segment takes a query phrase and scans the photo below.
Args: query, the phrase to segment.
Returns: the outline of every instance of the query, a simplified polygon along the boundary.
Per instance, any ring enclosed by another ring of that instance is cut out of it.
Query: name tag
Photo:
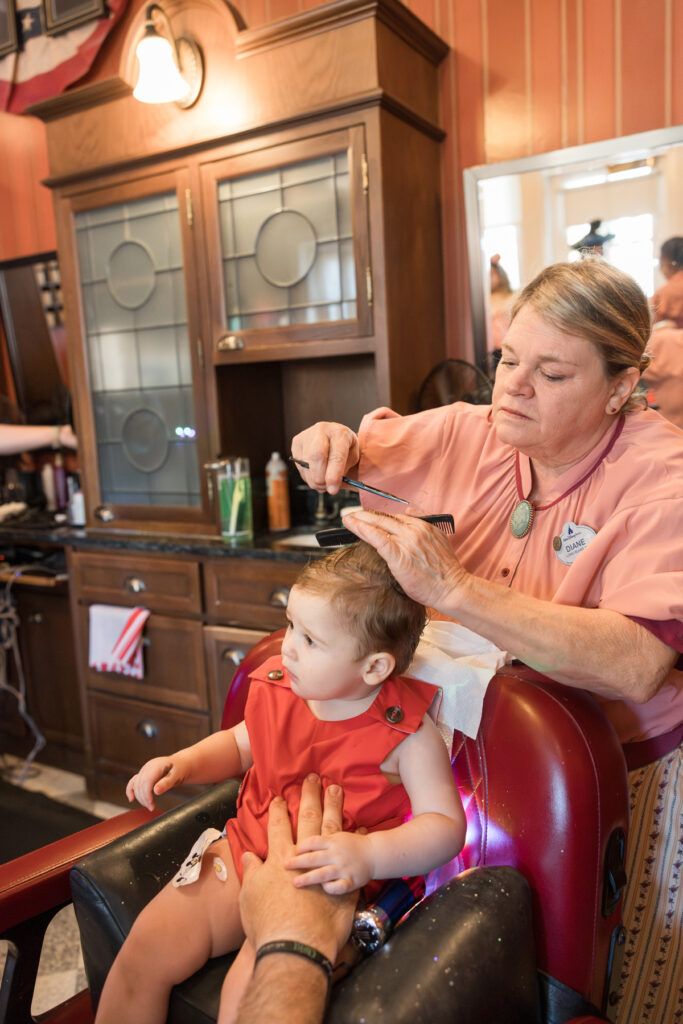
[[[571,566],[576,558],[584,551],[596,535],[596,531],[586,525],[578,525],[570,521],[564,525],[560,536],[553,539],[553,547],[557,558],[565,565]]]

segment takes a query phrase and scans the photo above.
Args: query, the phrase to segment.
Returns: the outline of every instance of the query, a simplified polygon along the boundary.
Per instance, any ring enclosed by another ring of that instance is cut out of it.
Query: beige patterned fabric
[[[683,1024],[683,888],[681,884],[683,869],[683,746],[654,762],[629,773],[631,814],[626,865],[628,880],[624,908],[624,921],[627,937],[617,1017],[618,1024]]]

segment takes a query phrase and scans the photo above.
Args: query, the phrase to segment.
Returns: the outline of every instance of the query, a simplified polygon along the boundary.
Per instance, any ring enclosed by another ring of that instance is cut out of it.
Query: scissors
[[[357,480],[343,476],[341,481],[354,488],[359,489],[383,498],[409,505],[410,501]],[[290,456],[289,460],[306,469],[310,468],[308,462]]]

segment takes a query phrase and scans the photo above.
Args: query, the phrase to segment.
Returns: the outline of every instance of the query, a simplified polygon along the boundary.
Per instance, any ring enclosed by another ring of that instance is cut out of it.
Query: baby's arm
[[[135,799],[150,811],[154,809],[154,798],[183,783],[208,783],[243,775],[252,764],[252,757],[247,729],[244,721],[231,729],[214,733],[190,747],[182,749],[169,756],[154,758],[144,764],[138,773],[129,780],[125,793],[131,803]]]
[[[413,818],[396,828],[365,834],[340,832],[328,837],[313,837],[297,845],[297,855],[288,861],[287,868],[307,870],[293,880],[296,887],[320,883],[328,893],[342,893],[364,886],[369,880],[423,874],[453,858],[461,849],[465,839],[466,820],[445,745],[431,719],[426,715],[421,728],[403,741],[397,749],[397,770],[410,798]]]

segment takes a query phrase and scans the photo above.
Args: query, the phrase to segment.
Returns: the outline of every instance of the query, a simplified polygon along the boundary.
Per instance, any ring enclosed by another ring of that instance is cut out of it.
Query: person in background
[[[642,375],[642,380],[648,389],[648,401],[660,414],[683,430],[683,328],[676,327],[673,321],[664,320],[655,324],[647,349],[652,361]]]
[[[604,245],[608,242],[614,239],[615,235],[611,233],[605,234],[600,234],[599,230],[602,220],[595,220],[590,222],[590,227],[588,233],[570,247],[579,252],[582,259],[589,257],[600,256],[604,256]]]
[[[380,891],[382,879],[424,874],[456,857],[465,839],[465,817],[445,743],[428,713],[438,689],[419,680],[403,679],[425,625],[425,608],[401,591],[384,561],[370,545],[355,543],[305,564],[291,590],[287,608],[288,625],[280,656],[270,659],[252,674],[243,722],[171,755],[150,759],[128,783],[126,795],[153,810],[154,797],[184,783],[213,782],[245,774],[235,817],[228,821],[224,833],[209,828],[200,836],[174,879],[140,912],[109,973],[96,1015],[97,1024],[115,1024],[123,1017],[128,1024],[161,1024],[166,1018],[170,988],[198,970],[210,958],[242,946],[223,984],[218,1020],[222,1024],[233,1020],[255,962],[255,951],[245,937],[237,908],[243,852],[253,851],[264,857],[267,850],[266,820],[273,795],[282,795],[294,817],[302,780],[311,772],[345,788],[344,832],[297,841],[297,854],[285,864],[290,870],[303,870],[294,881],[295,887],[321,884],[330,895],[361,890],[368,901]]]
[[[493,369],[494,371],[500,356],[500,352],[502,341],[509,327],[516,295],[511,286],[508,275],[500,263],[500,255],[496,254],[491,257],[490,284],[491,338]]]
[[[55,425],[39,426],[11,423],[0,423],[0,455],[12,455],[43,448],[62,448],[77,449],[77,440],[70,425]]]
[[[438,617],[457,621],[551,679],[595,695],[622,741],[632,791],[623,914],[627,935],[617,1017],[619,1024],[642,1024],[646,1006],[649,1021],[673,1021],[681,1009],[681,965],[683,961],[683,744],[683,499],[683,439],[679,430],[646,406],[645,396],[632,394],[650,359],[643,353],[652,329],[647,297],[630,277],[599,258],[546,267],[520,294],[502,347],[491,407],[458,403],[405,417],[381,408],[364,417],[357,436],[347,425],[320,422],[292,440],[292,457],[310,464],[301,474],[310,487],[336,494],[343,474],[410,498],[422,513],[453,513],[455,528],[452,538],[412,515],[387,515],[391,503],[361,493],[364,509],[344,516],[344,526],[378,549],[403,590]]]
[[[655,322],[664,321],[671,321],[671,325],[679,329],[683,328],[683,237],[677,236],[669,239],[662,244],[660,251],[659,265],[666,282],[655,293],[652,299],[653,314]]]
[[[276,942],[278,950],[258,958],[238,1012],[237,1024],[321,1024],[330,987],[327,974],[317,961],[280,949],[280,943],[295,941],[322,953],[331,963],[335,963],[350,935],[357,898],[357,893],[330,895],[319,885],[296,888],[292,883],[292,872],[286,865],[296,853],[287,807],[283,798],[277,797],[270,804],[268,819],[268,852],[264,863],[252,852],[242,854],[243,876],[239,899],[241,919],[247,938],[255,952]],[[319,836],[329,836],[342,830],[343,793],[340,786],[330,786],[325,790],[323,810],[320,806],[321,784],[317,775],[310,775],[302,783],[297,830],[298,841]]]

